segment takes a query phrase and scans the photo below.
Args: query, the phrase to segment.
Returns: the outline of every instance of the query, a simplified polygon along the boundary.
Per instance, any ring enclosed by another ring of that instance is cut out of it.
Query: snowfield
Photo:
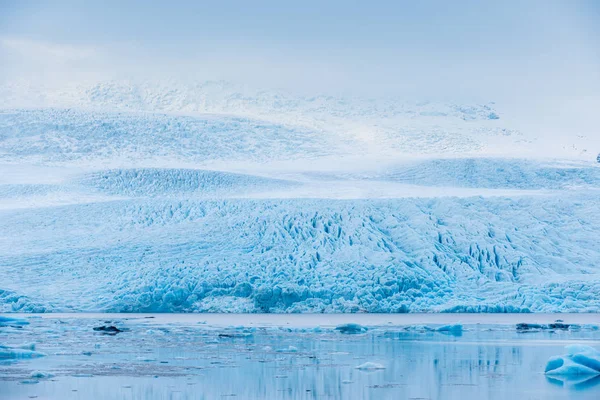
[[[600,312],[600,165],[595,160],[596,140],[566,135],[549,143],[536,133],[520,130],[492,104],[460,106],[452,104],[375,101],[326,97],[302,98],[274,92],[246,93],[224,83],[208,83],[191,87],[107,83],[40,94],[14,86],[0,89],[0,311],[5,312],[371,312]]]

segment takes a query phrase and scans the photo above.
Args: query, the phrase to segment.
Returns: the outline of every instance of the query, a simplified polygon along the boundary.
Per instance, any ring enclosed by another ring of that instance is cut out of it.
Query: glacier
[[[184,87],[109,82],[85,87],[68,87],[53,93],[33,94],[14,85],[0,89],[0,312],[250,312],[254,313],[461,312],[600,312],[600,165],[594,160],[597,138],[544,140],[545,136],[523,129],[494,103],[476,105],[335,98],[330,96],[296,97],[278,92],[245,92],[222,82]]]

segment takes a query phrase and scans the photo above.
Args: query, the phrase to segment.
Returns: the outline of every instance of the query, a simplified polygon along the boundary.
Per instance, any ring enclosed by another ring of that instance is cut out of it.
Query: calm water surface
[[[517,333],[514,324],[523,321],[552,322],[556,316],[523,316],[481,317],[457,315],[437,317],[423,316],[229,316],[101,315],[53,315],[27,319],[31,323],[20,327],[0,327],[0,344],[13,346],[36,342],[36,350],[47,355],[39,359],[0,360],[0,399],[309,399],[600,399],[600,378],[566,380],[550,379],[542,373],[549,356],[564,354],[564,345],[581,342],[600,349],[600,331],[585,325],[583,329]],[[348,335],[334,330],[335,324],[354,321],[370,326],[366,333]],[[415,325],[425,324],[430,328],[461,319],[465,324],[462,332],[435,332]],[[130,330],[112,336],[95,332],[93,327],[111,325]],[[598,316],[567,316],[560,318],[584,324],[600,323]],[[355,368],[367,362],[378,363],[382,369],[366,371]],[[38,371],[51,376],[31,378]]]

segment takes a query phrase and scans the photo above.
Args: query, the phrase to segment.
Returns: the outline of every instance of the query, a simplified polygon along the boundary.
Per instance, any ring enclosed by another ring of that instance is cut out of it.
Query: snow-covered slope
[[[0,90],[0,311],[245,311],[249,312],[564,311],[600,311],[600,165],[591,157],[597,141],[567,134],[548,144],[536,133],[518,128],[493,104],[475,105],[334,98],[325,96],[297,97],[276,91],[249,92],[221,82],[187,86],[112,82],[42,91],[15,85]]]

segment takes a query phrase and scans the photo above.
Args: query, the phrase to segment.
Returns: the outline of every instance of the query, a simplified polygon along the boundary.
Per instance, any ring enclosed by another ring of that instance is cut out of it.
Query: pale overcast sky
[[[111,76],[160,77],[191,77],[195,79],[221,79],[268,87],[280,87],[305,91],[375,95],[388,94],[418,97],[495,98],[516,96],[597,96],[600,91],[600,2],[592,0],[470,1],[427,0],[423,1],[210,1],[55,1],[0,0],[0,72],[4,80],[28,74],[50,80]]]

